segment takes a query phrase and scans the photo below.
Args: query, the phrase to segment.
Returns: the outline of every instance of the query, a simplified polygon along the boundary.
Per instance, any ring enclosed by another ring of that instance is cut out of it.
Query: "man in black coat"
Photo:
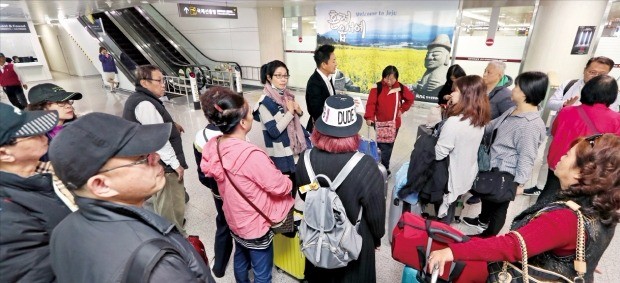
[[[334,54],[335,46],[325,44],[314,51],[314,58],[317,68],[307,82],[306,93],[306,104],[310,118],[306,127],[308,132],[312,132],[315,121],[321,117],[325,101],[328,97],[335,94],[335,88],[333,84],[332,75],[335,74],[337,66],[335,52]]]
[[[163,188],[166,181],[163,168],[158,162],[160,157],[155,152],[167,142],[172,125],[168,123],[141,125],[112,115],[101,113],[90,113],[78,119],[56,136],[50,145],[49,156],[56,173],[68,189],[74,193],[79,210],[65,218],[55,229],[50,242],[52,266],[59,282],[142,282],[148,276],[148,282],[214,282],[209,268],[201,257],[173,224],[160,216],[142,207],[146,199]],[[144,248],[143,243],[156,240],[167,245],[148,245]],[[166,252],[157,260],[153,260],[150,251],[157,253]],[[146,252],[146,256],[133,256],[136,251]],[[132,280],[126,276],[141,276]],[[140,268],[128,268],[136,264]]]
[[[58,118],[57,112],[30,111],[24,112],[0,102],[0,282],[54,282],[55,278],[51,265],[49,244],[52,231],[60,221],[66,217],[71,211],[60,196],[55,193],[51,174],[37,174],[35,170],[39,162],[39,158],[47,152],[48,145],[45,133],[50,130],[57,124]]]

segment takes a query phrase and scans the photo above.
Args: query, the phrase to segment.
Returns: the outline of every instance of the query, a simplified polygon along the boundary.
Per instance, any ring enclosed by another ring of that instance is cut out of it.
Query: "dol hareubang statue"
[[[448,70],[450,62],[450,57],[451,45],[450,40],[447,34],[439,34],[427,47],[428,51],[425,58],[425,65],[426,71],[422,77],[413,87],[413,89],[419,98],[432,99],[436,99],[437,95],[439,91],[446,81],[446,74]],[[422,98],[418,95],[427,96]]]

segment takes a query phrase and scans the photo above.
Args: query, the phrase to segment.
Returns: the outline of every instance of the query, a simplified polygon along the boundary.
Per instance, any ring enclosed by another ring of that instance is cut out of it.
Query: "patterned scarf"
[[[293,113],[293,119],[287,126],[287,131],[290,141],[290,146],[292,151],[295,156],[301,153],[306,150],[306,145],[304,132],[303,132],[299,117],[296,113]],[[295,97],[288,89],[280,90],[274,88],[271,84],[267,83],[264,87],[263,91],[266,96],[272,99],[286,111],[286,100],[287,98],[294,101]]]

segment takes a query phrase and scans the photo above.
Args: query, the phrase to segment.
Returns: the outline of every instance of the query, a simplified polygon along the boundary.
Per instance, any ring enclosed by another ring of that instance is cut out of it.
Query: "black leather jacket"
[[[180,255],[166,254],[155,266],[150,277],[150,282],[215,282],[208,267],[189,243],[176,229],[173,224],[161,217],[142,208],[87,198],[76,197],[76,202],[80,209],[69,216],[57,226],[52,237],[51,246],[52,265],[59,282],[120,282],[130,256],[142,242],[155,238],[161,238],[171,243],[179,251]]]

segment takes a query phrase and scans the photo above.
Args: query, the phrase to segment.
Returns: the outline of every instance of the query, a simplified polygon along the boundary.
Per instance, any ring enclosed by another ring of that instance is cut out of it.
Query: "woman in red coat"
[[[513,223],[512,230],[518,232],[525,243],[529,264],[558,273],[568,278],[582,277],[585,282],[594,282],[593,273],[599,261],[614,235],[615,228],[620,219],[620,137],[614,134],[597,134],[589,137],[577,139],[569,151],[559,161],[554,172],[559,180],[562,190],[558,197],[559,201],[571,201],[577,204],[584,217],[585,237],[584,253],[585,263],[574,265],[583,267],[580,275],[575,269],[573,262],[576,256],[578,233],[578,220],[577,213],[562,203],[537,204],[518,215]],[[432,252],[428,260],[429,272],[438,267],[440,275],[444,272],[444,264],[448,261],[500,261],[519,262],[522,258],[518,235],[513,232],[484,239],[474,238],[468,242],[450,244],[448,248]]]
[[[396,136],[401,125],[401,115],[408,110],[413,105],[414,97],[413,93],[404,85],[398,82],[399,73],[395,66],[389,65],[383,71],[381,81],[377,82],[377,87],[371,89],[366,106],[366,111],[364,117],[368,126],[375,124],[376,130],[380,127],[375,122],[392,122],[395,124],[396,132],[391,142],[378,142],[378,147],[381,151],[381,163],[386,167],[389,176],[390,172],[389,164]]]

